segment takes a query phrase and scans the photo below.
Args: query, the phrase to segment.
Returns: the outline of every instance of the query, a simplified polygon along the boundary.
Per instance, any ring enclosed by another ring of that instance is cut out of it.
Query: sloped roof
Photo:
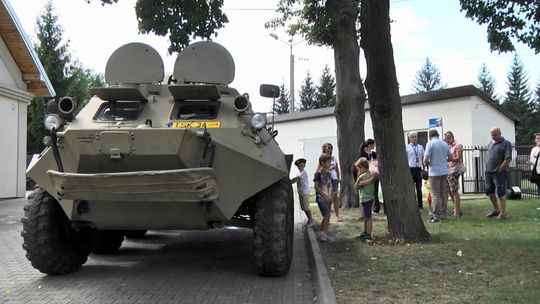
[[[7,47],[10,53],[22,74],[22,79],[27,85],[27,90],[37,96],[50,97],[56,94],[37,55],[34,50],[32,45],[29,39],[25,33],[18,19],[10,5],[8,0],[1,0],[0,5],[0,35]]]
[[[519,122],[519,119],[508,113],[498,104],[486,94],[484,92],[472,85],[463,86],[409,95],[401,96],[401,102],[403,106],[422,103],[435,102],[456,98],[472,96],[477,96],[493,107],[514,122]],[[300,111],[291,113],[283,114],[275,116],[275,122],[282,122],[307,119],[334,115],[334,107],[326,107],[328,108],[323,108],[304,111]],[[367,101],[364,107],[365,111],[369,109],[369,103]]]

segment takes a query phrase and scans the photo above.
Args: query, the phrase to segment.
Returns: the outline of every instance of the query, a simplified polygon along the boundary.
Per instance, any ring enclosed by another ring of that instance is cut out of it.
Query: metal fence
[[[463,193],[481,193],[485,191],[485,172],[487,157],[487,146],[464,146],[463,159],[466,171],[462,178],[462,187]],[[519,145],[513,147],[512,158],[510,165],[508,183],[507,188],[518,186],[521,190],[523,197],[532,198],[537,198],[537,189],[536,184],[531,183],[528,179],[531,169],[528,163],[530,152],[532,145]]]

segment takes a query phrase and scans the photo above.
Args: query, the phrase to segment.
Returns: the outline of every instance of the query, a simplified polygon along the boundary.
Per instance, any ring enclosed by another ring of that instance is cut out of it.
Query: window
[[[190,102],[177,102],[172,112],[171,117],[172,120],[185,120],[208,119],[215,119],[218,115],[220,103],[213,101],[192,101]]]
[[[137,120],[142,112],[144,104],[140,102],[106,102],[101,105],[98,111],[94,117],[94,120],[107,121],[132,121]]]

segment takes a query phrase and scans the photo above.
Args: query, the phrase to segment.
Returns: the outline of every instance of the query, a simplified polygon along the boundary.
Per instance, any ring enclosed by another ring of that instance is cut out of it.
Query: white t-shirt
[[[536,146],[531,149],[530,159],[531,165],[531,170],[532,170],[536,162],[536,158],[537,156],[540,152],[540,148],[537,146]],[[540,175],[540,158],[539,160],[536,169],[537,173],[539,173]]]
[[[332,179],[333,180],[338,180],[337,173],[336,169],[335,169],[338,165],[337,159],[333,156],[331,156],[331,163],[334,167],[334,169],[328,171],[331,173]]]
[[[304,171],[298,172],[296,177],[298,178],[297,183],[297,189],[299,194],[302,195],[309,195],[309,183],[308,174],[305,169]]]

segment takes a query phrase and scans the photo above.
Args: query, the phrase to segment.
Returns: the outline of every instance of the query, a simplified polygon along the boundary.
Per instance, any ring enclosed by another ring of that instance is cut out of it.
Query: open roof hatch
[[[147,44],[134,42],[124,45],[119,48],[110,56],[105,68],[105,79],[108,85],[133,84],[154,84],[162,81],[164,76],[164,67],[162,58],[156,50]]]
[[[235,70],[234,61],[230,53],[221,45],[213,42],[206,41],[194,43],[185,48],[178,56],[176,60],[173,73],[176,79],[181,83],[196,83],[219,84],[228,85],[234,80]]]

